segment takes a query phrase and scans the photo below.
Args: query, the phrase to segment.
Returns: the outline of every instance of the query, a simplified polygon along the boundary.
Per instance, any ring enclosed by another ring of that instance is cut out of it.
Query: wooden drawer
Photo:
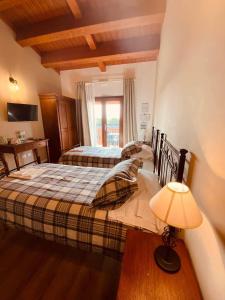
[[[47,141],[38,141],[37,143],[37,147],[45,147],[47,143]]]

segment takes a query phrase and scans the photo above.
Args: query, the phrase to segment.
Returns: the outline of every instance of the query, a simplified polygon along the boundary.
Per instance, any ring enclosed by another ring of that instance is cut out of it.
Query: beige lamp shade
[[[151,209],[156,216],[161,220],[170,225],[178,228],[189,229],[197,227],[201,225],[202,221],[202,215],[190,190],[187,186],[181,183],[175,182],[170,182],[165,186],[151,199],[149,204]]]

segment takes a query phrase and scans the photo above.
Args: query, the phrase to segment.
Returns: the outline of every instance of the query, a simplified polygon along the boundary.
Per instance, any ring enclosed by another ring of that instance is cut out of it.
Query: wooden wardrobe
[[[55,95],[57,94],[48,93],[39,95],[44,129],[45,137],[49,138],[49,142],[50,162],[57,162],[62,153],[69,150],[75,146],[76,144],[80,143],[76,126],[76,100],[68,97]]]

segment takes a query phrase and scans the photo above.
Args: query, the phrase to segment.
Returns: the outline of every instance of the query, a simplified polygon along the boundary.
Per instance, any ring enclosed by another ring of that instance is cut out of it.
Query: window
[[[97,97],[95,104],[95,113],[97,144],[98,146],[117,147],[122,147],[123,141],[123,118],[122,120],[123,112],[123,97]]]

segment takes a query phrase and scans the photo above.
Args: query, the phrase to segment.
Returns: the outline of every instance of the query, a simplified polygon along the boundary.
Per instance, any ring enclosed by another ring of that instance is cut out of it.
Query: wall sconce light
[[[19,88],[17,80],[16,80],[11,76],[10,75],[9,80],[15,90],[19,90]]]

